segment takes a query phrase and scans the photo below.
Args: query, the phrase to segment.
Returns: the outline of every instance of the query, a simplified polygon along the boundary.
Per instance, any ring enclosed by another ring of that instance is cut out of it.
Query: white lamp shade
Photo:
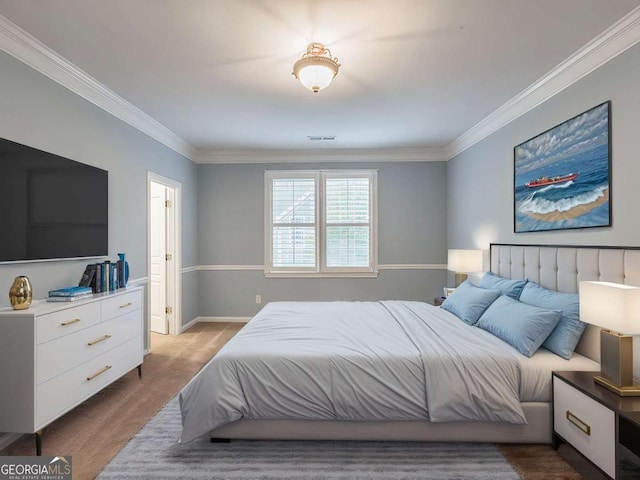
[[[299,80],[304,87],[316,92],[325,88],[331,83],[335,75],[335,71],[325,65],[308,65],[300,69],[297,75]]]
[[[607,282],[582,281],[579,285],[580,319],[584,322],[623,334],[634,335],[640,334],[640,287]]]
[[[478,272],[483,270],[483,250],[471,250],[449,249],[448,252],[448,270],[456,272],[468,273],[469,272]]]

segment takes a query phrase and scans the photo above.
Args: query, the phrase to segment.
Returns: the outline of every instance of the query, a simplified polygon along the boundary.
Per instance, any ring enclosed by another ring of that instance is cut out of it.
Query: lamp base
[[[621,396],[625,397],[630,396],[640,396],[640,385],[635,384],[628,386],[619,386],[601,376],[594,376],[594,382]]]
[[[456,272],[455,275],[455,284],[456,288],[468,278],[468,274],[464,273]]]
[[[596,384],[597,383],[621,396],[640,396],[640,386],[634,385],[633,372],[633,336],[620,334],[614,331],[602,329],[600,333],[601,351],[601,371],[599,376],[595,377]]]

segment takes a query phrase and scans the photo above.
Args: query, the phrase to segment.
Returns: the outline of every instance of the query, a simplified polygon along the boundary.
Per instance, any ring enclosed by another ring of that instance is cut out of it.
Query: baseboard
[[[247,323],[252,317],[197,317],[180,327],[180,333],[184,332],[198,323],[212,323],[216,322],[221,323]]]
[[[19,439],[23,434],[17,433],[1,433],[0,436],[0,451],[4,449]]]
[[[199,317],[196,317],[196,318],[181,326],[179,332],[180,334],[184,332],[193,326],[198,322]]]
[[[252,317],[197,317],[198,322],[214,322],[235,323],[247,323]]]

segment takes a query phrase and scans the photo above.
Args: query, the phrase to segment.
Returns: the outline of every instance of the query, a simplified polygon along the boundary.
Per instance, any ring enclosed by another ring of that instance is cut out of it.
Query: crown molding
[[[298,149],[266,150],[220,150],[200,151],[195,154],[194,161],[200,164],[228,164],[251,163],[302,163],[325,162],[410,162],[443,161],[447,160],[444,148],[385,148],[363,149]]]
[[[562,91],[640,41],[640,6],[635,9],[615,23],[545,75],[453,141],[445,147],[446,156],[449,160],[552,97]]]
[[[0,49],[102,109],[187,158],[192,160],[195,149],[188,142],[142,111],[67,60],[5,17],[0,14]]]

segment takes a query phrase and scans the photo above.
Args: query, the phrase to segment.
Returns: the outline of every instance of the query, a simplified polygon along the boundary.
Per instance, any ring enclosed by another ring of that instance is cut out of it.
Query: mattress
[[[600,371],[600,364],[575,352],[570,360],[566,360],[551,352],[541,347],[530,359],[522,355],[520,360],[521,366],[520,397],[521,402],[552,402],[551,371]]]

